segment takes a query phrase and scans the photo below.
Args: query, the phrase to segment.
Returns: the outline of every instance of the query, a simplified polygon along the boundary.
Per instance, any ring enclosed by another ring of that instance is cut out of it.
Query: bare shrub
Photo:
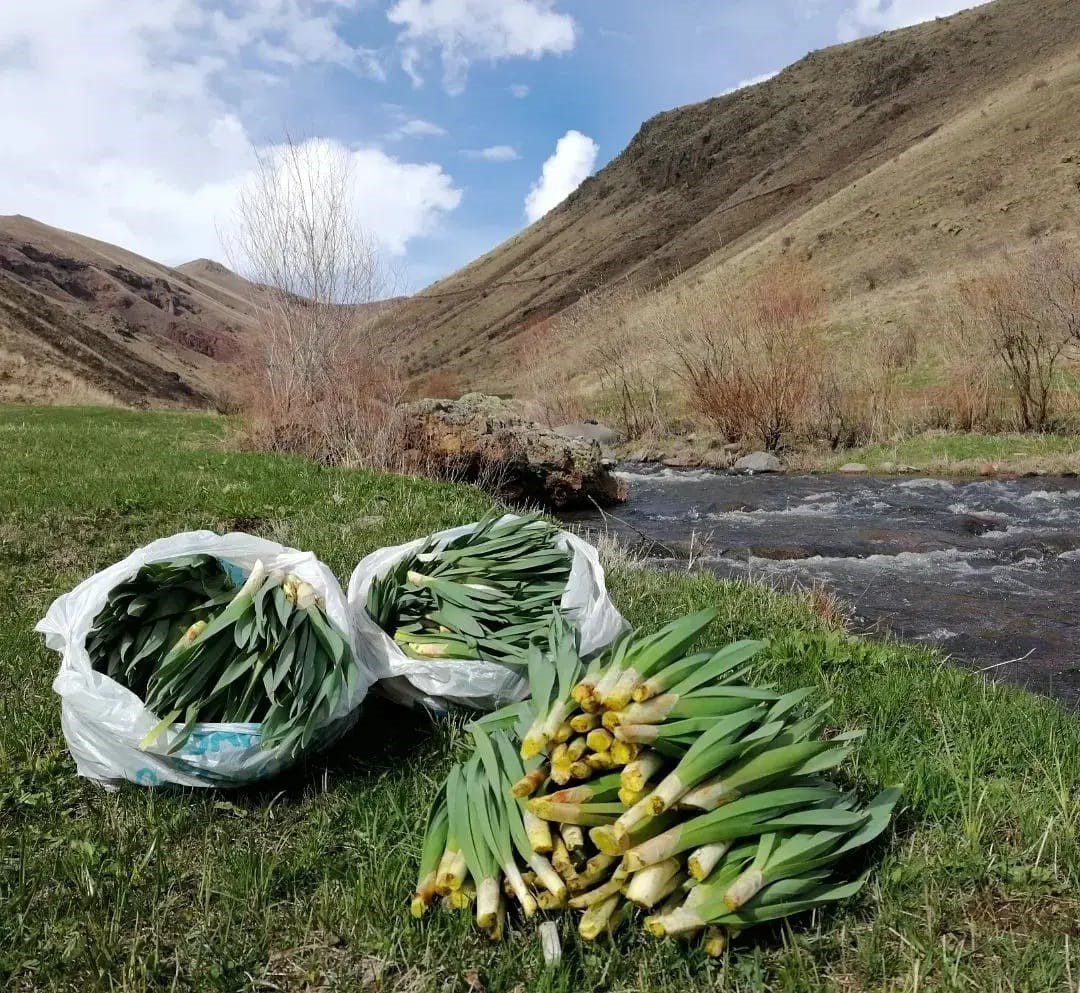
[[[412,392],[419,397],[442,399],[457,399],[465,392],[457,375],[449,370],[439,369],[430,373],[417,383]]]
[[[571,346],[583,323],[571,308],[554,319],[535,323],[516,338],[516,354],[521,371],[521,394],[536,419],[551,428],[582,419],[585,415],[585,407],[576,383],[577,371],[573,363],[565,361],[565,352]]]
[[[1075,247],[1062,241],[1043,242],[958,285],[958,296],[964,307],[957,312],[962,331],[976,346],[981,342],[989,354],[995,356],[1005,371],[1023,430],[1044,430],[1051,425],[1060,364],[1067,351],[1080,343],[1080,254]]]
[[[349,153],[323,141],[296,142],[289,138],[281,145],[258,157],[254,176],[239,195],[233,226],[223,237],[232,265],[254,284],[250,300],[258,316],[258,331],[244,367],[249,381],[241,393],[254,443],[275,450],[303,452],[326,461],[382,466],[395,462],[400,429],[397,407],[403,394],[403,379],[372,331],[373,312],[365,306],[387,294],[391,281],[376,244],[357,221],[354,210]]]
[[[605,293],[599,290],[592,306],[609,308],[613,315],[605,334],[594,340],[590,358],[597,373],[609,417],[625,439],[635,439],[664,433],[668,424],[664,396],[664,383],[668,369],[656,360],[655,333],[645,323],[649,321],[648,307],[642,314],[638,310],[644,296],[627,285]],[[628,319],[627,314],[637,314],[635,321]]]
[[[667,426],[664,386],[668,370],[655,356],[656,337],[651,328],[653,295],[622,282],[596,287],[553,318],[541,322],[520,334],[517,346],[522,390],[535,414],[551,426],[581,419],[590,413],[611,423],[626,440],[664,432]]]
[[[962,191],[961,199],[965,206],[973,206],[981,201],[987,196],[1001,188],[1004,183],[1004,175],[1000,169],[993,169],[976,175]]]
[[[824,344],[825,293],[819,281],[805,268],[793,265],[774,268],[741,287],[723,288],[700,303],[691,320],[670,331],[667,340],[676,365],[676,373],[689,390],[691,403],[732,441],[756,436],[767,449],[778,448],[786,435],[811,420],[811,409],[822,388],[825,351]]]
[[[1006,424],[1002,371],[991,350],[981,327],[970,319],[966,305],[958,293],[941,301],[937,335],[943,348],[940,382],[927,391],[928,409],[927,427],[961,431],[988,430],[1015,424]]]

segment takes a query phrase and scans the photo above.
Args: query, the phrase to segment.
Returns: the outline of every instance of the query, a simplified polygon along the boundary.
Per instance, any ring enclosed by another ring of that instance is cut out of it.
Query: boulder
[[[583,421],[566,424],[553,429],[555,433],[574,440],[595,441],[607,452],[620,442],[621,437],[617,431],[595,421]]]
[[[736,471],[748,473],[776,473],[784,471],[784,465],[777,456],[769,452],[759,451],[744,456],[736,461],[733,466]]]
[[[841,473],[850,474],[859,474],[868,472],[869,468],[866,464],[854,462],[850,462],[840,467],[838,471]]]
[[[615,460],[617,456],[617,447],[622,439],[619,433],[613,429],[594,421],[581,421],[560,426],[552,429],[558,435],[574,440],[588,443],[594,442],[599,445],[605,458]]]
[[[435,473],[484,485],[508,501],[536,505],[556,510],[604,506],[625,502],[628,493],[625,481],[615,476],[597,441],[570,438],[520,417],[505,400],[481,394],[468,394],[457,400],[426,399],[407,404],[404,416],[408,467],[413,471]]]
[[[665,456],[661,461],[662,465],[669,468],[680,469],[688,469],[697,468],[702,465],[702,458],[700,454],[690,449],[678,449]]]

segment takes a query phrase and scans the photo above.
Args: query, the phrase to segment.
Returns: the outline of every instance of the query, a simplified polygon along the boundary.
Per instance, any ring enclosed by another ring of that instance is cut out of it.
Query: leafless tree
[[[1021,424],[1025,430],[1043,430],[1051,425],[1060,363],[1069,349],[1080,345],[1080,251],[1065,242],[1052,240],[1041,244],[961,284],[960,293],[968,311],[962,317],[981,334],[1006,371],[1017,405]]]
[[[356,218],[354,181],[348,150],[324,140],[296,141],[287,136],[282,144],[257,154],[253,176],[239,194],[233,222],[222,236],[231,265],[252,283],[251,302],[259,323],[252,355],[256,381],[249,406],[259,422],[257,428],[274,447],[305,450],[327,459],[371,462],[371,454],[357,449],[373,415],[380,419],[380,430],[402,394],[402,383],[382,341],[374,332],[372,304],[390,293],[394,282],[375,241]]]

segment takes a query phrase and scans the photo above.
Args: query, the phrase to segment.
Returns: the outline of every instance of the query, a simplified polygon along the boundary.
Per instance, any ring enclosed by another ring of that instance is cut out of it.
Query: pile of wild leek
[[[500,513],[494,511],[479,522],[474,530],[443,545],[431,538],[416,552],[407,556],[371,585],[366,606],[371,617],[412,659],[479,659],[523,666],[530,645],[546,639],[553,607],[560,605],[571,571],[571,554],[558,543],[558,530],[537,514],[513,518],[502,522]]]
[[[716,614],[710,610],[678,619],[649,637],[626,636],[586,668],[579,657],[571,629],[555,619],[545,651],[534,645],[528,661],[532,699],[471,724],[475,749],[470,759],[453,768],[429,818],[412,910],[419,917],[439,896],[450,909],[475,909],[477,924],[495,939],[503,934],[509,896],[525,915],[565,908],[580,911],[579,934],[588,941],[613,931],[641,907],[646,930],[657,936],[703,932],[705,951],[718,955],[739,930],[852,896],[866,877],[848,878],[848,856],[884,831],[899,793],[888,788],[864,805],[821,775],[847,759],[859,732],[821,737],[827,704],[807,711],[808,688],[783,694],[747,683],[748,663],[762,643],[744,640],[717,651],[687,654],[688,648]]]
[[[92,666],[137,694],[160,721],[141,743],[147,748],[175,723],[184,724],[169,746],[170,754],[183,747],[196,723],[261,723],[263,745],[279,745],[291,757],[307,746],[315,730],[329,719],[343,693],[348,693],[357,674],[348,642],[329,620],[314,588],[309,583],[258,564],[237,590],[220,561],[211,556],[198,555],[143,566],[133,578],[114,587],[85,642]]]

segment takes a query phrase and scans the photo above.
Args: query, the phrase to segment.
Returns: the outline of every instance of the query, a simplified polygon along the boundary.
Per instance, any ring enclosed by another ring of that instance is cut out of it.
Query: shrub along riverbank
[[[748,934],[719,962],[705,962],[697,951],[627,931],[613,944],[581,948],[563,917],[565,959],[558,971],[544,972],[533,926],[522,927],[496,947],[474,933],[467,915],[436,915],[417,924],[408,914],[423,817],[461,735],[458,722],[438,724],[371,699],[357,730],[331,752],[281,780],[239,793],[160,794],[131,787],[109,796],[77,777],[63,745],[57,700],[49,688],[57,663],[31,629],[53,597],[152,538],[189,528],[245,529],[316,552],[342,578],[371,549],[479,517],[489,500],[475,490],[422,480],[322,468],[306,460],[226,450],[223,420],[205,416],[96,410],[8,408],[0,411],[0,838],[0,984],[6,989],[181,989],[582,990],[836,990],[879,989],[1076,990],[1080,908],[1080,721],[1049,700],[985,684],[925,650],[855,640],[829,628],[799,600],[707,577],[650,573],[616,561],[608,575],[616,604],[633,623],[649,631],[677,614],[716,604],[722,609],[711,640],[766,636],[774,640],[761,674],[784,687],[810,683],[835,700],[835,726],[866,726],[869,736],[850,775],[862,788],[901,781],[905,795],[867,887],[852,903]]]

